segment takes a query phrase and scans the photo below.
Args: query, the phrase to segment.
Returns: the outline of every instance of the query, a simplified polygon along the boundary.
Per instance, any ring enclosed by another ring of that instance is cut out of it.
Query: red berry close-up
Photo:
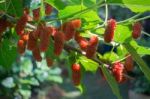
[[[26,14],[24,14],[17,22],[15,29],[17,34],[20,35],[22,35],[24,33],[24,29],[26,25],[26,24],[28,21],[28,15]]]
[[[65,37],[63,32],[59,31],[57,31],[54,36],[54,54],[57,56],[59,56],[61,53],[63,49],[65,41]]]
[[[27,43],[27,49],[29,50],[33,50],[37,45],[37,39],[34,38],[33,33],[36,31],[33,31],[29,33],[29,39]]]
[[[123,64],[119,62],[117,62],[113,64],[112,67],[112,74],[113,74],[115,78],[118,83],[123,83],[126,79],[123,74],[125,73],[125,69]]]
[[[53,9],[51,5],[47,3],[45,3],[45,13],[46,15],[50,15],[52,13]]]
[[[127,54],[126,56],[128,57],[125,59],[125,61],[124,65],[126,70],[128,71],[132,71],[134,67],[134,64],[133,59],[131,55]]]
[[[81,71],[80,64],[75,63],[75,64],[72,65],[72,76],[73,84],[76,86],[80,84],[81,80]]]
[[[68,23],[64,23],[62,26],[62,28],[65,34],[65,40],[68,41],[73,38],[75,34],[75,30],[72,24],[70,23],[72,22],[66,22]]]
[[[116,20],[114,19],[110,19],[109,21],[108,19],[107,25],[105,29],[104,36],[104,40],[106,43],[110,43],[113,39],[114,38],[114,34],[116,26]]]
[[[49,29],[45,26],[44,25],[41,29],[40,34],[40,38],[39,36],[40,41],[39,46],[41,52],[45,52],[48,48],[50,43],[50,34],[48,30],[46,29]]]
[[[40,62],[41,60],[42,62],[42,56],[41,58],[40,50],[38,46],[37,46],[32,50],[32,54],[35,60]]]
[[[36,21],[40,19],[40,6],[39,8],[35,9],[32,10],[33,15],[33,19]]]
[[[132,28],[132,37],[135,39],[139,38],[141,34],[142,26],[140,22],[136,22],[136,24],[135,22]]]
[[[78,63],[72,65],[72,71],[76,72],[80,71],[81,67],[80,69],[80,64],[76,64]]]
[[[87,47],[86,54],[87,57],[90,58],[94,57],[95,54],[97,49],[98,44],[98,40],[99,41],[97,36],[92,36],[90,39],[90,40]]]
[[[74,38],[79,45],[82,50],[85,51],[86,51],[88,45],[88,41],[83,37],[79,35],[81,34],[77,32],[76,31],[75,36]]]
[[[74,29],[80,28],[81,26],[81,20],[79,19],[74,19],[76,20],[72,20],[71,23]]]
[[[20,39],[18,42],[17,46],[19,54],[23,54],[25,52],[26,44],[23,40]]]

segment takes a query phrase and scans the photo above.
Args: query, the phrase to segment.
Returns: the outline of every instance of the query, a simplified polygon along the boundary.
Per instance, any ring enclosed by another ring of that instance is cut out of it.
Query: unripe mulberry
[[[57,56],[59,56],[61,53],[63,49],[65,40],[64,33],[60,31],[59,31],[55,33],[54,38],[54,54]]]
[[[33,19],[36,21],[40,19],[40,6],[39,8],[35,9],[32,10],[33,15]]]
[[[32,54],[35,60],[40,62],[42,59],[41,55],[40,54],[40,50],[38,46],[37,46],[32,50]]]
[[[81,26],[81,20],[79,19],[74,19],[76,20],[72,20],[71,23],[74,29],[80,28]]]
[[[15,29],[17,34],[20,35],[22,35],[24,33],[24,29],[28,20],[28,15],[26,14],[24,14],[17,22]]]
[[[46,3],[45,4],[45,13],[46,15],[50,15],[53,10],[52,6],[50,4]]]
[[[116,25],[116,20],[112,19],[110,19],[107,24],[104,34],[104,41],[107,43],[109,43],[113,40],[114,36],[115,29]]]
[[[72,76],[73,84],[76,85],[76,86],[80,84],[81,80],[81,71],[80,64],[76,64],[76,63],[72,65]]]
[[[23,40],[19,40],[17,45],[18,51],[20,54],[23,54],[25,51],[26,44],[25,43]]]
[[[141,34],[142,26],[140,22],[136,22],[136,24],[135,22],[132,28],[133,29],[132,33],[132,37],[135,39],[139,38]]]
[[[114,76],[117,82],[120,83],[124,82],[126,79],[123,74],[124,72],[125,74],[125,69],[123,64],[119,62],[117,62],[113,64],[112,67],[112,73]]]
[[[96,36],[92,36],[90,39],[90,40],[88,44],[86,52],[86,55],[88,58],[92,58],[95,54],[97,49],[98,41],[98,37]]]
[[[27,49],[29,50],[33,50],[37,45],[37,39],[35,39],[33,35],[34,31],[32,32],[30,32],[29,35],[29,39],[27,45]]]
[[[133,59],[131,55],[129,57],[128,55],[130,54],[125,55],[128,57],[125,59],[125,64],[124,65],[126,70],[128,71],[132,71],[134,67],[133,66]]]
[[[49,67],[52,66],[53,62],[53,61],[50,57],[46,57],[46,62]]]

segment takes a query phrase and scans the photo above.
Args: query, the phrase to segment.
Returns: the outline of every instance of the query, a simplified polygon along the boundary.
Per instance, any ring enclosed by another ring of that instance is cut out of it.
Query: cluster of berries
[[[125,59],[124,63],[120,62],[116,62],[112,64],[110,69],[112,74],[118,83],[122,83],[126,81],[127,79],[125,74],[127,74],[127,73],[132,71],[134,68],[134,62],[132,56],[129,54],[128,53],[125,57],[127,58]],[[105,80],[105,77],[100,67],[99,69],[98,69],[100,73],[104,80]]]
[[[61,53],[63,49],[65,42],[70,40],[73,39],[77,42],[81,50],[85,52],[88,59],[89,58],[93,58],[95,55],[99,41],[97,36],[94,35],[88,40],[80,35],[80,33],[76,30],[79,29],[81,27],[81,23],[82,23],[80,19],[71,20],[71,21],[63,23],[59,28],[48,26],[46,26],[45,22],[39,22],[36,29],[32,31],[25,31],[25,27],[28,21],[30,21],[31,17],[29,15],[29,11],[27,10],[25,10],[23,15],[18,21],[15,28],[17,33],[20,37],[19,41],[18,42],[18,51],[21,55],[22,54],[24,53],[26,48],[31,51],[32,51],[33,56],[37,62],[42,60],[41,53],[41,52],[45,52],[47,51],[49,46],[50,46],[50,38],[52,37],[54,45],[54,54],[58,57]],[[117,81],[120,83],[124,81],[126,79],[123,74],[127,72],[125,71],[131,71],[133,68],[133,61],[131,56],[130,56],[126,58],[125,64],[120,63],[122,62],[117,62],[113,64],[112,65],[112,73]],[[107,24],[104,35],[104,40],[106,43],[110,43],[113,39],[115,31],[116,26],[116,22],[114,19],[110,19]],[[72,65],[72,74],[73,82],[75,85],[79,85],[80,84],[81,76],[80,64],[75,63],[75,64]],[[132,38],[137,39],[139,36],[140,38],[141,30],[141,24],[138,22],[136,22],[133,26]],[[40,8],[39,8],[32,10],[33,14],[33,19],[36,21],[40,19]],[[52,7],[52,6],[46,3],[45,4],[45,14],[47,15],[51,14],[53,8]],[[46,57],[47,65],[50,66],[53,64],[53,60],[51,57],[47,56]]]
[[[110,19],[109,21],[108,19],[107,25],[105,29],[104,36],[104,41],[107,43],[109,43],[113,40],[116,27],[116,20],[112,19]],[[141,36],[142,24],[141,26],[140,22],[135,22],[132,27],[132,37],[135,39],[139,38]]]

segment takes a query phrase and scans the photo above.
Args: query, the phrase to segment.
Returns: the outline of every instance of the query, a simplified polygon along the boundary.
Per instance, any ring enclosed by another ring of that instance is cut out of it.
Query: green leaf
[[[2,10],[6,12],[8,14],[19,17],[22,16],[23,12],[23,4],[22,0],[6,0],[6,2],[2,3],[0,3],[0,10]]]
[[[69,3],[73,5],[80,5],[81,3],[81,1],[82,1],[84,6],[89,7],[92,5],[96,4],[96,0],[73,0],[68,0]]]
[[[60,76],[55,75],[52,75],[48,76],[46,80],[51,81],[58,83],[62,83],[63,81],[62,77]]]
[[[117,42],[122,43],[128,38],[131,37],[131,31],[130,26],[121,25],[117,25],[114,36],[114,40]]]
[[[141,70],[149,81],[150,81],[150,75],[149,77],[150,73],[150,69],[140,56],[138,54],[136,51],[136,49],[129,43],[124,43],[124,46],[132,56],[133,58],[139,66]]]
[[[134,40],[133,39],[130,43],[135,49],[136,50],[138,54],[143,55],[150,55],[150,48],[138,45],[136,41]]]
[[[7,39],[6,39],[3,41],[2,42],[0,45],[0,65],[1,65],[6,68],[7,68],[7,69],[11,67],[13,63],[16,59],[17,55],[17,51],[16,47],[12,46],[11,45],[11,41]]]
[[[24,79],[19,79],[19,81],[20,83],[30,85],[39,86],[39,84],[38,80],[33,77],[29,77]]]
[[[78,12],[84,9],[86,8],[84,6],[83,9],[81,9],[81,5],[75,5],[73,6],[66,6],[64,9],[60,10],[59,15],[60,18],[66,17],[73,16],[73,14]]]
[[[143,12],[150,11],[150,0],[144,0],[146,1],[140,0],[122,0],[125,5],[134,12]]]
[[[81,84],[75,87],[80,90],[81,93],[83,93],[85,89],[84,90],[84,85]]]
[[[102,58],[104,60],[115,61],[119,59],[119,57],[116,53],[112,52],[108,52],[104,54]]]
[[[18,90],[23,97],[23,99],[29,99],[31,96],[31,89],[26,88],[28,89],[24,88],[26,89],[23,88]]]
[[[116,81],[112,75],[110,73],[107,68],[103,65],[101,67],[103,73],[106,78],[106,79],[114,94],[115,95],[116,95],[118,99],[122,99],[119,89],[118,85]]]
[[[127,51],[124,47],[123,45],[119,45],[117,48],[117,55],[122,56],[124,57],[127,53]]]
[[[21,62],[20,70],[25,73],[25,74],[30,75],[32,74],[33,64],[32,66],[31,60],[27,59],[24,59],[22,63]]]
[[[97,69],[99,64],[95,62],[90,59],[87,58],[83,56],[82,56],[78,58],[80,59],[79,60],[81,64],[82,64],[86,71],[90,71],[94,73],[95,73]]]
[[[59,11],[60,10],[64,8],[65,7],[65,3],[61,0],[45,0],[45,2],[49,3],[51,5]]]
[[[2,85],[7,88],[11,88],[15,87],[15,85],[13,77],[8,77],[4,79],[1,81],[1,83]]]
[[[80,18],[84,20],[82,23],[83,23],[82,26],[82,28],[86,28],[84,29],[89,28],[95,28],[96,27],[98,23],[102,22],[102,21],[98,15],[95,11],[91,10],[92,11],[89,11],[80,15]]]
[[[107,0],[107,3],[112,4],[122,5],[120,6],[124,5],[130,9],[131,11],[136,12],[143,12],[150,11],[150,6],[149,8],[150,3],[150,0],[144,0],[146,1],[140,0]]]

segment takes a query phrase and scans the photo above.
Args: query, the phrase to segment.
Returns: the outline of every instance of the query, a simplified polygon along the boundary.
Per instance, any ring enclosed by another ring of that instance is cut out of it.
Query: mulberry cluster
[[[98,43],[99,42],[98,37],[94,35],[94,36],[91,37],[89,41],[84,38],[81,36],[80,35],[78,32],[76,32],[75,37],[76,42],[77,42],[82,50],[86,52],[86,56],[89,58],[95,57],[94,56],[95,54],[97,49]]]
[[[33,15],[33,19],[36,21],[38,21],[40,18],[40,9],[41,11],[40,7],[37,8],[32,10]],[[50,4],[46,3],[44,3],[45,7],[45,13],[46,15],[50,15],[52,13],[53,9],[53,8]]]

